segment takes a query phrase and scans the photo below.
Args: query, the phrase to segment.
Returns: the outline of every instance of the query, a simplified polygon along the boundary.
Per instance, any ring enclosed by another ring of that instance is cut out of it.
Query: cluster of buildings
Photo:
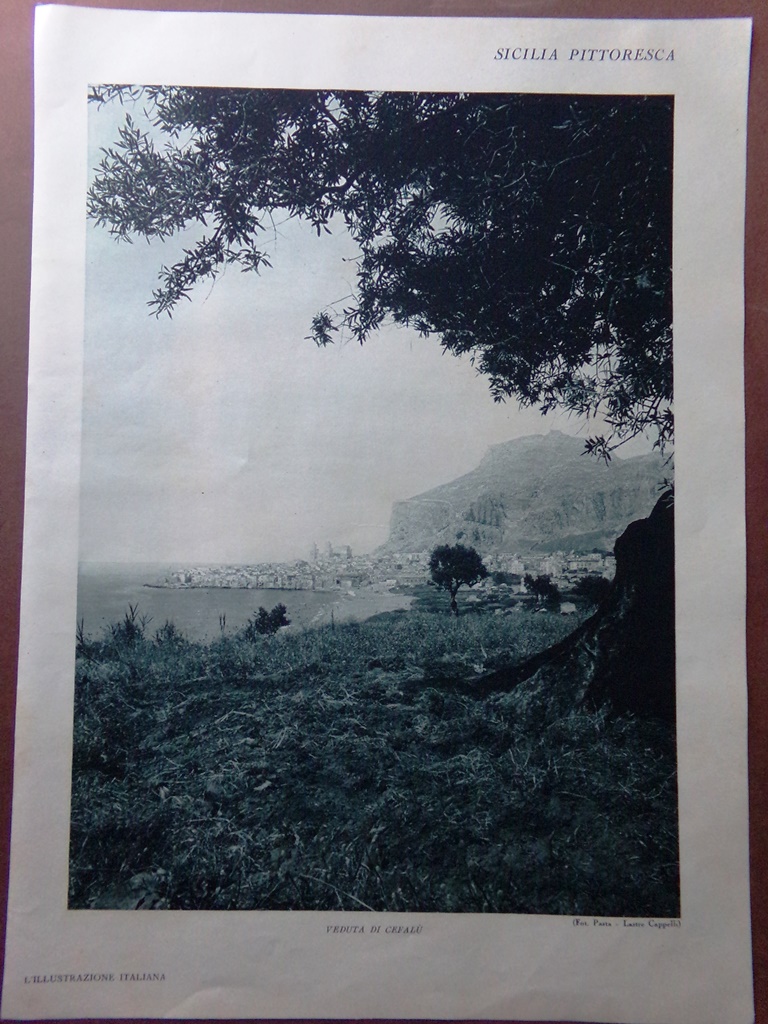
[[[398,585],[411,586],[426,582],[429,575],[429,552],[400,555],[375,554],[354,556],[348,545],[336,551],[329,543],[322,553],[314,545],[308,560],[299,559],[291,562],[267,562],[233,566],[206,566],[188,567],[168,573],[160,586],[181,588],[216,587],[255,589],[314,590],[320,591],[351,590],[380,583],[388,589]]]
[[[527,554],[523,557],[517,554],[501,554],[484,556],[483,561],[489,571],[490,577],[473,588],[479,592],[495,590],[497,586],[498,574],[503,574],[505,581],[504,587],[508,592],[522,594],[528,592],[523,580],[526,573],[535,577],[545,575],[562,591],[569,591],[582,578],[589,575],[611,579],[615,576],[615,558],[614,554],[562,552],[558,551],[546,554]]]
[[[322,551],[314,544],[308,559],[277,563],[266,562],[249,565],[187,567],[169,573],[159,586],[176,588],[220,587],[238,589],[276,589],[287,590],[346,591],[375,586],[387,589],[422,585],[429,580],[429,552],[353,554],[349,545],[336,550],[329,542]],[[490,554],[482,559],[491,576],[475,588],[479,590],[493,587],[493,574],[505,573],[507,585],[523,593],[523,575],[549,575],[561,589],[567,589],[585,575],[613,577],[615,570],[615,556],[595,552],[586,554],[556,552],[544,555]]]

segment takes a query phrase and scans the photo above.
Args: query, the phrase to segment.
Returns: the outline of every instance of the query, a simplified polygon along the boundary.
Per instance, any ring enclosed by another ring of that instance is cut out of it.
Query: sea
[[[285,604],[292,628],[310,627],[332,622],[361,621],[379,613],[410,607],[412,597],[369,588],[352,591],[328,591],[223,588],[219,587],[175,588],[157,586],[167,575],[185,566],[164,563],[80,563],[78,578],[77,621],[82,623],[86,635],[96,639],[112,624],[120,621],[133,605],[139,618],[145,617],[149,634],[171,621],[190,640],[207,641],[222,635],[236,633],[261,606],[269,610],[279,603]]]

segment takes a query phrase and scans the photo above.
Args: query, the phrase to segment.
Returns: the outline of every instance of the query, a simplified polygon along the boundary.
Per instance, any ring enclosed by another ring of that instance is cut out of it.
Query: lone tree
[[[597,96],[264,90],[106,85],[91,90],[94,103],[120,101],[127,110],[117,141],[104,152],[88,194],[88,215],[120,240],[169,238],[186,232],[177,260],[163,267],[149,304],[154,314],[172,313],[178,302],[231,265],[256,273],[269,268],[274,219],[301,218],[321,233],[346,229],[359,248],[351,299],[326,296],[308,331],[318,345],[349,337],[362,343],[386,321],[414,327],[422,336],[435,336],[448,353],[469,354],[498,402],[510,398],[546,412],[557,407],[603,421],[585,447],[606,459],[627,439],[642,433],[664,452],[673,441],[672,306],[672,199],[673,99],[665,96]],[[650,709],[668,715],[674,706],[673,591],[672,505],[666,502],[652,521],[653,542],[670,564],[640,585],[633,574],[649,564],[640,530],[622,548],[627,567],[616,574],[623,582],[596,613],[611,620],[612,629],[599,631],[588,620],[576,670],[586,680],[605,677],[601,692],[615,694],[631,657],[633,680],[664,672],[654,683],[663,695]],[[642,623],[642,642],[621,645],[636,620]],[[665,581],[664,601],[654,591],[654,579]],[[634,694],[630,707],[643,711],[643,694]],[[654,606],[634,617],[642,600]],[[196,227],[197,241],[185,240]]]
[[[531,593],[535,595],[537,605],[542,604],[549,606],[553,605],[559,601],[561,595],[558,587],[552,580],[549,574],[540,575],[534,578],[531,574],[525,574],[524,579],[524,583],[526,587]]]
[[[436,586],[449,592],[451,598],[450,609],[458,619],[458,606],[456,598],[459,588],[465,585],[470,588],[488,576],[488,572],[478,552],[474,548],[458,543],[454,545],[440,545],[432,551],[429,563],[431,577]]]

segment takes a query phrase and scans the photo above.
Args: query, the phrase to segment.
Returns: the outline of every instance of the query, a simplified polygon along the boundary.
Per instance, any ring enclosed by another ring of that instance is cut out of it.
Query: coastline
[[[321,607],[310,620],[309,626],[317,626],[333,622],[362,621],[381,613],[410,609],[414,600],[413,596],[366,588],[355,591],[341,592],[338,599],[331,604]]]
[[[320,625],[332,622],[362,621],[378,614],[401,610],[409,610],[415,600],[413,596],[394,592],[384,585],[375,583],[345,591],[339,588],[276,587],[265,586],[256,588],[223,583],[143,582],[142,588],[164,591],[227,591],[248,593],[282,593],[336,595],[336,600],[319,608],[308,622],[295,623],[303,627]]]
[[[411,596],[391,592],[386,585],[377,583],[360,587],[319,590],[225,586],[161,585],[145,568],[109,566],[110,571],[81,573],[79,581],[77,617],[89,635],[98,636],[116,622],[120,622],[131,605],[150,623],[150,633],[170,620],[189,638],[206,642],[226,633],[231,634],[244,627],[261,605],[268,610],[279,603],[285,604],[294,630],[357,620],[362,621],[378,614],[410,608],[414,600]]]

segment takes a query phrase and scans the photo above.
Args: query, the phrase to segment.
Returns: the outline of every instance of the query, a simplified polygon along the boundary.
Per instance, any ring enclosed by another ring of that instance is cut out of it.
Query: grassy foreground
[[[224,636],[208,645],[187,641],[168,625],[152,636],[130,615],[98,641],[80,635],[76,670],[70,884],[70,908],[341,910],[579,914],[672,917],[679,915],[675,755],[673,738],[658,724],[578,710],[557,719],[518,706],[514,692],[478,699],[456,689],[450,679],[467,679],[487,665],[518,661],[558,641],[575,626],[554,615],[470,616],[459,618],[411,611],[345,625],[266,636]]]

